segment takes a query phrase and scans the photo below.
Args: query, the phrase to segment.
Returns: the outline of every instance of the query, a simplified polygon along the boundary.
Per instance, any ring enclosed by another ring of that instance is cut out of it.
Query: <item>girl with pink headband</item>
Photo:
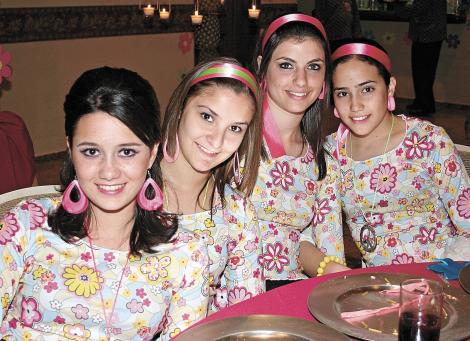
[[[159,158],[163,180],[163,209],[176,215],[181,228],[191,231],[207,245],[210,261],[209,272],[205,273],[202,269],[187,275],[188,283],[202,275],[209,286],[209,291],[199,293],[210,298],[209,311],[213,312],[264,292],[261,269],[257,261],[261,248],[258,225],[252,204],[246,198],[251,192],[256,181],[256,173],[247,173],[241,176],[239,163],[242,159],[248,169],[256,169],[259,163],[261,147],[261,138],[258,132],[261,128],[261,117],[258,107],[258,85],[254,76],[232,59],[223,58],[199,65],[186,75],[174,92],[167,107],[162,127],[163,141]]]
[[[361,252],[365,266],[419,262],[427,262],[447,256],[451,250],[459,245],[461,251],[470,247],[470,180],[463,163],[451,140],[443,129],[420,119],[394,115],[396,79],[391,76],[392,65],[389,56],[381,46],[374,42],[362,40],[342,45],[332,53],[333,69],[333,95],[336,115],[342,122],[337,132],[327,138],[326,149],[337,157],[341,165],[341,197],[346,217],[352,236]]]
[[[342,236],[341,209],[336,199],[338,166],[322,149],[321,118],[329,103],[329,53],[325,31],[321,23],[315,18],[301,14],[288,14],[273,21],[266,30],[254,62],[263,91],[263,126],[264,153],[259,169],[258,179],[251,198],[257,212],[260,225],[263,248],[259,261],[263,268],[267,290],[293,280],[298,280],[324,273],[344,270],[344,254]]]

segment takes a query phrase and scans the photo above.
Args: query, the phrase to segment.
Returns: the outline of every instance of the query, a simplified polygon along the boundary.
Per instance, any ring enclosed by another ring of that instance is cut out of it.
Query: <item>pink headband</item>
[[[377,61],[385,67],[389,73],[391,73],[392,65],[391,61],[387,53],[376,47],[368,44],[362,43],[351,43],[340,46],[331,56],[332,62],[344,56],[353,55],[364,55],[372,58]]]
[[[241,82],[247,86],[251,91],[255,97],[257,102],[259,97],[259,88],[256,79],[251,72],[244,68],[238,65],[230,63],[217,63],[212,65],[206,69],[202,71],[192,80],[191,85],[193,85],[208,79],[219,78],[230,78],[235,79]]]
[[[310,24],[320,31],[324,39],[328,42],[327,36],[324,27],[321,22],[317,19],[308,15],[295,13],[296,14],[288,14],[283,16],[276,19],[271,23],[267,29],[262,42],[262,53],[269,39],[273,34],[276,30],[285,24],[291,22],[304,22]]]

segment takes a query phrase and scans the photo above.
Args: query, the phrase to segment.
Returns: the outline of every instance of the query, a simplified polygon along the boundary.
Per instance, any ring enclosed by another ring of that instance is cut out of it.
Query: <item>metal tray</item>
[[[299,341],[350,340],[346,336],[326,326],[319,323],[292,317],[269,315],[247,315],[245,316],[235,317],[211,321],[207,323],[199,325],[183,333],[174,339],[174,341],[194,341],[198,340],[213,341],[286,341]]]
[[[349,322],[341,318],[341,312],[382,308],[399,302],[399,297],[384,296],[379,291],[398,288],[403,280],[416,277],[411,275],[391,273],[365,273],[338,277],[323,283],[314,288],[308,299],[308,306],[310,311],[316,319],[336,330],[354,337],[366,340],[397,340],[398,330],[398,309],[381,316],[373,316],[358,322]],[[470,297],[461,290],[445,286],[444,310],[440,340],[460,340],[470,336],[470,324],[467,317],[470,313]]]
[[[459,281],[461,285],[466,292],[470,294],[470,265],[467,265],[460,271],[459,276]]]

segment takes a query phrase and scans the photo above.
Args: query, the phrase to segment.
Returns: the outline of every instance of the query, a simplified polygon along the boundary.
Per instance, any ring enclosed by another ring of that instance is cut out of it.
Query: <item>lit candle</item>
[[[254,19],[258,19],[259,17],[260,11],[261,10],[256,8],[256,5],[252,5],[252,8],[249,8],[248,11],[249,18]]]
[[[193,25],[197,25],[201,24],[203,19],[203,15],[200,15],[197,9],[194,13],[195,14],[191,15],[191,21]]]
[[[155,9],[156,8],[152,7],[149,3],[148,6],[143,8],[144,15],[147,16],[153,16],[154,14]]]
[[[164,8],[160,11],[159,15],[160,13],[160,19],[166,20],[169,19],[170,13],[169,11],[166,11],[166,8]]]

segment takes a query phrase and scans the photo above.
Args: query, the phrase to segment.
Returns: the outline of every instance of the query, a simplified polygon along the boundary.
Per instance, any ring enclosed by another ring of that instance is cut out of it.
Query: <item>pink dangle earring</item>
[[[163,204],[163,194],[160,188],[153,178],[151,177],[150,170],[147,170],[147,178],[138,194],[137,198],[137,202],[139,206],[143,209],[147,211],[153,211],[159,209]],[[146,192],[149,187],[153,188],[155,192],[154,197],[150,199],[146,197]]]
[[[237,185],[240,185],[241,183],[241,176],[239,158],[238,152],[237,150],[234,154],[233,163],[232,162],[233,168],[233,172],[235,181]]]
[[[325,82],[323,82],[322,89],[319,95],[318,99],[323,100],[325,95]]]
[[[396,107],[396,105],[395,100],[393,96],[388,96],[387,105],[387,109],[390,111],[394,111]]]
[[[174,163],[178,157],[179,155],[179,143],[178,136],[176,133],[175,142],[175,150],[173,156],[170,156],[168,152],[167,151],[167,146],[168,138],[166,138],[163,147],[163,154],[166,161],[170,163]]]
[[[61,203],[65,211],[72,214],[79,214],[83,212],[87,209],[89,203],[88,199],[82,190],[77,179],[75,179],[68,185],[63,194],[62,203]],[[74,189],[77,191],[79,197],[77,201],[72,200],[71,194]]]

